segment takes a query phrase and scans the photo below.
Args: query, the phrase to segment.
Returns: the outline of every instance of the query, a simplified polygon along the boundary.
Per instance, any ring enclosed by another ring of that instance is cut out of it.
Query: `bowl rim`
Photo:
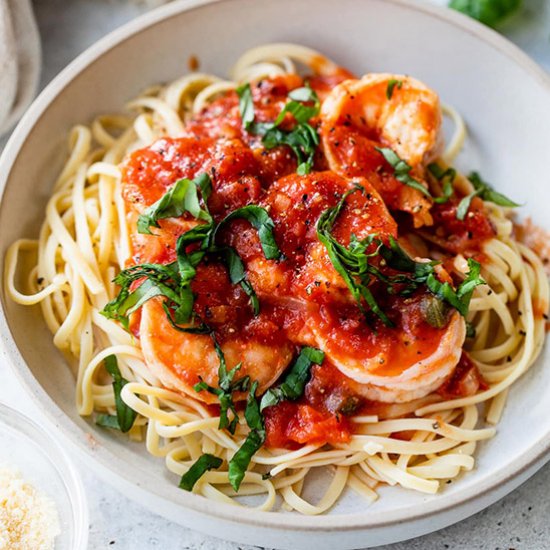
[[[62,480],[73,511],[73,520],[72,524],[74,536],[74,550],[85,550],[88,544],[89,528],[89,509],[81,477],[74,463],[68,454],[54,437],[51,430],[39,424],[22,412],[0,401],[0,423],[8,426],[20,436],[25,438],[42,449],[44,455],[51,469],[53,469]],[[29,434],[25,433],[19,426],[26,426],[30,432],[38,434],[40,438],[47,442],[47,448],[39,442],[31,438]],[[5,419],[16,421],[16,426],[7,423]],[[18,467],[18,464],[10,464],[10,466]],[[61,461],[58,465],[53,459]],[[55,457],[50,456],[50,452],[54,453]],[[46,495],[51,499],[51,495]]]
[[[440,497],[413,509],[403,509],[392,512],[376,511],[314,516],[266,512],[248,508],[246,514],[241,514],[239,507],[210,500],[196,494],[160,489],[150,478],[140,479],[139,488],[166,502],[188,508],[200,514],[250,526],[267,527],[284,531],[346,531],[382,528],[425,519],[485,498],[491,503],[503,494],[490,498],[491,493],[506,485],[506,493],[514,488],[512,481],[528,471],[533,472],[550,458],[550,438],[542,436],[518,458],[497,474],[486,476],[476,485],[460,490],[451,495],[443,493]],[[206,5],[226,3],[232,0],[177,0],[139,16],[104,36],[78,56],[49,83],[31,105],[11,135],[0,158],[0,204],[3,198],[11,169],[27,137],[41,117],[62,91],[85,70],[109,51],[120,46],[135,35],[182,13],[199,9]],[[136,486],[138,468],[125,462],[114,453],[100,445],[91,451],[84,438],[78,436],[83,430],[67,416],[36,380],[17,348],[9,326],[3,304],[0,299],[0,351],[27,391],[36,398],[36,403],[67,440],[77,447],[91,462],[132,486]],[[456,11],[414,0],[371,0],[375,2],[384,2],[444,21],[474,36],[507,57],[509,61],[519,66],[550,93],[550,76],[538,64],[511,42],[493,30]],[[479,509],[472,505],[470,514]]]

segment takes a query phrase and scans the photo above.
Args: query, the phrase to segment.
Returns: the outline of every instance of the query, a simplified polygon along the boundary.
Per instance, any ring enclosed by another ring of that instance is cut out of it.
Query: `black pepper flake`
[[[509,354],[507,357],[507,362],[511,362],[512,360],[512,358]]]
[[[473,233],[470,231],[468,231],[467,236],[470,241],[473,237]]]
[[[339,147],[340,143],[339,141],[334,141],[334,145],[335,147]]]
[[[488,295],[492,295],[493,292],[492,289],[489,289],[488,293],[486,294]]]
[[[333,133],[335,131],[335,127],[331,127],[333,128],[330,128],[329,133]]]
[[[522,311],[520,310],[518,310],[518,316],[522,316]]]
[[[37,284],[41,285],[44,282],[44,278],[43,277],[39,277],[37,280]]]
[[[308,195],[307,194],[303,194],[302,197],[302,202],[304,202],[304,204],[307,200],[308,199]]]
[[[432,424],[432,428],[435,430],[438,430],[440,427],[439,421],[438,423],[437,421]]]
[[[519,330],[519,334],[522,336],[526,336],[527,333],[523,330]]]
[[[452,479],[451,481],[450,479],[446,481],[446,484],[451,484],[452,483]]]
[[[319,281],[314,281],[314,285],[317,287],[319,287],[321,284],[321,282]]]
[[[547,314],[543,313],[542,316],[546,321],[547,319],[548,321],[549,317]]]

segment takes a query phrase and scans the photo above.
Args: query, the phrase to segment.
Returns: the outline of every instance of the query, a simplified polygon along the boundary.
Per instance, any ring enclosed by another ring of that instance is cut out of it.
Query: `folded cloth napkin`
[[[23,113],[35,95],[39,84],[41,57],[40,39],[30,0],[0,0],[0,136],[10,129]]]

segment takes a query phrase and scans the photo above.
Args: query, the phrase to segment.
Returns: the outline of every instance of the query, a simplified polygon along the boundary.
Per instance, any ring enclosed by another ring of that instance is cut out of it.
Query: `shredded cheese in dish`
[[[131,115],[106,115],[71,131],[69,157],[54,187],[38,240],[17,240],[7,253],[5,279],[8,294],[21,305],[39,305],[57,346],[76,358],[76,401],[79,412],[103,428],[123,431],[164,461],[181,488],[219,501],[240,504],[239,496],[252,496],[259,509],[289,508],[308,515],[327,512],[348,487],[374,502],[380,483],[433,494],[474,466],[476,442],[493,437],[511,385],[535,362],[544,342],[550,286],[540,258],[526,243],[511,221],[515,204],[475,173],[465,177],[451,166],[467,136],[463,118],[424,83],[405,75],[369,73],[359,78],[313,50],[292,44],[269,44],[246,52],[234,65],[231,81],[195,71],[165,86],[151,88],[129,104]],[[322,467],[332,474],[331,482],[318,503],[307,502],[302,493],[309,472]],[[455,133],[445,149],[441,129],[443,115],[455,122]],[[32,255],[35,267],[21,275],[16,267],[20,254]]]
[[[41,493],[33,486],[24,480],[18,472],[6,467],[0,467],[0,549],[9,550],[53,550],[56,537],[60,534],[59,516],[54,502],[49,498]]]

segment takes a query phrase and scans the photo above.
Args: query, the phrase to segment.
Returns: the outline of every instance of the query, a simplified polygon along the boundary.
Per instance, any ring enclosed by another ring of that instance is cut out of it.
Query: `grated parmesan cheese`
[[[55,537],[60,534],[59,515],[54,502],[23,479],[19,473],[11,469],[0,467],[0,550],[53,550]]]

